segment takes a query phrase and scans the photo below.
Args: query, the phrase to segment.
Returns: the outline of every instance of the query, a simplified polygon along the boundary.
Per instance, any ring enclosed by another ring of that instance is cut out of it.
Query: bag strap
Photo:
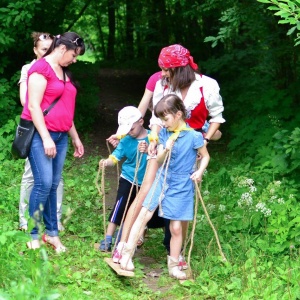
[[[43,115],[46,116],[55,105],[61,97],[63,93],[61,95],[52,102],[48,108],[43,111]],[[63,69],[63,74],[64,84],[65,86],[66,78],[65,72]]]

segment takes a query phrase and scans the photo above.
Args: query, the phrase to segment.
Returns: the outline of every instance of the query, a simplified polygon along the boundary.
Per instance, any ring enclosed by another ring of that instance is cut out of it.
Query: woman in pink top
[[[36,131],[33,138],[29,155],[29,159],[34,178],[34,184],[29,201],[29,216],[35,220],[35,226],[31,232],[32,241],[28,242],[27,246],[32,249],[40,248],[40,243],[38,239],[41,219],[43,219],[45,227],[45,233],[42,237],[43,241],[51,245],[57,253],[66,251],[65,247],[61,242],[58,236],[57,212],[57,189],[60,179],[67,151],[68,139],[68,134],[71,136],[73,145],[75,149],[74,156],[81,157],[84,153],[84,148],[77,133],[75,126],[73,122],[77,89],[71,74],[67,67],[71,64],[76,62],[76,56],[84,54],[85,50],[83,39],[73,32],[68,32],[55,37],[50,47],[43,57],[33,64],[29,70],[27,83],[28,89],[25,103],[21,117],[27,120],[32,120],[36,128]],[[48,114],[44,115],[43,111],[49,107],[54,100],[60,97],[56,104],[52,108]]]

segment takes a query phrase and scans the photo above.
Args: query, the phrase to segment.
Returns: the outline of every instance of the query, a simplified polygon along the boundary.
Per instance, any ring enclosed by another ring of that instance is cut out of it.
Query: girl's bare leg
[[[180,252],[181,252],[182,244],[182,226],[181,221],[175,220],[171,220],[170,223],[170,229],[172,237],[171,236],[170,247],[170,256],[168,256],[168,267],[169,275],[172,277],[179,279],[186,279],[186,274],[182,271],[180,270],[178,265]]]
[[[170,223],[171,238],[170,245],[170,256],[177,260],[178,260],[179,256],[181,252],[182,246],[183,237],[182,232],[182,226],[181,221],[175,220],[171,220]]]
[[[146,172],[140,189],[135,199],[128,210],[126,217],[124,221],[122,231],[122,235],[120,241],[122,242],[126,242],[127,240],[132,226],[140,212],[145,198],[149,191],[155,178],[156,173],[158,169],[158,165],[156,159],[154,158],[148,160],[147,172]]]
[[[150,211],[144,207],[142,207],[140,212],[132,227],[128,238],[128,242],[125,244],[124,242],[123,248],[121,254],[122,256],[119,262],[120,262],[120,267],[125,270],[132,271],[134,270],[134,266],[132,260],[135,250],[138,239],[143,232],[144,229],[146,225],[153,215],[155,211],[156,210]]]

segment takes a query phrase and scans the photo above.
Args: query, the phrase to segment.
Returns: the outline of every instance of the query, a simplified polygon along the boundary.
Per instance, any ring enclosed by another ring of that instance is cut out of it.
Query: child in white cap
[[[125,210],[127,201],[130,201],[127,207],[129,208],[136,195],[137,188],[139,188],[142,183],[146,169],[147,161],[147,149],[149,142],[148,137],[149,131],[143,127],[144,121],[141,113],[135,106],[128,106],[120,110],[118,116],[118,122],[119,126],[117,132],[118,135],[123,137],[117,147],[107,159],[101,159],[99,162],[100,167],[114,166],[119,161],[126,158],[122,165],[121,172],[115,205],[109,217],[109,223],[107,229],[106,236],[100,243],[99,250],[104,252],[111,251],[112,237],[116,229],[120,224]],[[136,174],[137,161],[140,160],[140,164]],[[142,155],[141,160],[137,159],[137,155]],[[132,191],[130,199],[128,198],[132,187]],[[140,142],[140,146],[139,148],[140,154],[137,150]]]

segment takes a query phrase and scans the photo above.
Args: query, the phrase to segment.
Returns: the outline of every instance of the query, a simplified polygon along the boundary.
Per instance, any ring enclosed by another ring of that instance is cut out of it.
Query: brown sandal
[[[146,226],[143,233],[140,237],[137,242],[137,247],[139,248],[143,246],[145,237],[148,230],[148,227]]]

